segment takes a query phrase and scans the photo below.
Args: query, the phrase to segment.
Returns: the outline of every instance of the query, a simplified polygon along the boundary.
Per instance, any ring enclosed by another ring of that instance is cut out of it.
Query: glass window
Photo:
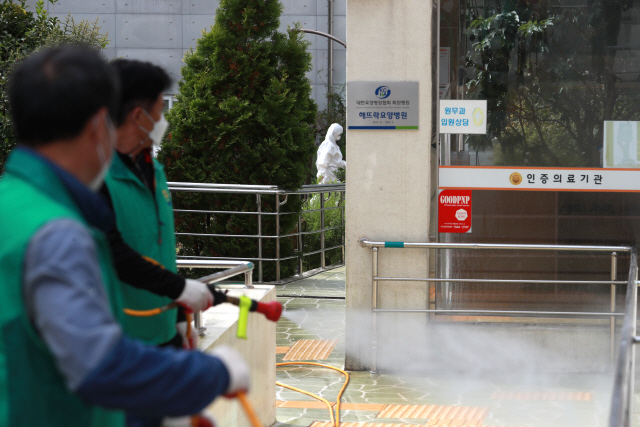
[[[440,70],[449,70],[449,82],[440,82],[444,98],[488,100],[487,135],[441,135],[440,164],[458,166],[570,167],[581,168],[624,167],[640,168],[640,0],[442,0],[440,21],[441,59]],[[473,190],[472,232],[465,234],[439,233],[440,241],[469,242],[601,245],[635,245],[640,239],[640,194],[633,192],[602,192]],[[440,255],[439,264],[440,277],[471,278],[609,280],[611,265],[610,255],[582,255],[573,253],[451,252]],[[608,286],[588,285],[520,284],[490,285],[467,283],[440,284],[436,296],[438,305],[453,308],[487,308],[487,304],[499,308],[581,311],[609,310]],[[626,261],[621,260],[618,271],[626,271]],[[619,301],[623,301],[622,289],[618,289]]]
[[[631,0],[586,1],[580,0],[532,1],[528,0],[465,0],[460,3],[463,27],[459,45],[464,62],[457,95],[466,98],[488,100],[488,135],[464,137],[464,149],[488,154],[477,156],[483,165],[501,165],[602,167],[605,121],[640,121],[640,4]]]

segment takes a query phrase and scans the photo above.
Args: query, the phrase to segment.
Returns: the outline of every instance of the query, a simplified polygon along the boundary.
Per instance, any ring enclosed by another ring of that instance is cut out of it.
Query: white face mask
[[[166,131],[168,124],[162,112],[161,117],[157,122],[143,109],[142,110],[149,120],[154,123],[153,127],[150,132],[140,126],[138,126],[141,130],[145,131],[152,142],[154,148],[159,148],[163,137]]]
[[[117,137],[114,126],[110,118],[107,115],[105,118],[110,146],[110,153],[107,151],[102,143],[96,145],[96,151],[101,165],[101,169],[98,173],[88,185],[88,186],[92,191],[97,192],[101,187],[104,181],[104,179],[109,170],[112,163]]]

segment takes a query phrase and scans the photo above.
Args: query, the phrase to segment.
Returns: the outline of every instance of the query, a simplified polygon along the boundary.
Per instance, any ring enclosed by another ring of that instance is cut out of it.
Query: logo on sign
[[[514,185],[518,185],[523,182],[522,176],[521,174],[517,172],[513,172],[510,176],[509,178],[510,182]]]
[[[473,113],[472,116],[473,121],[476,126],[480,126],[483,124],[484,120],[484,114],[481,108],[477,107],[479,108],[475,108]]]
[[[375,90],[375,94],[377,98],[382,99],[384,99],[390,96],[390,88],[386,86],[380,86]]]
[[[464,221],[468,216],[467,211],[463,209],[460,209],[456,211],[455,217],[460,221]]]

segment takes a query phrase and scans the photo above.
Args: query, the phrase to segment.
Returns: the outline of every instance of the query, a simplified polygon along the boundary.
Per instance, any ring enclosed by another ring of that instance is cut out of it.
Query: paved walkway
[[[611,375],[579,374],[530,376],[524,380],[522,375],[497,374],[489,378],[471,378],[447,372],[427,376],[402,376],[383,374],[374,375],[367,372],[351,372],[351,380],[343,396],[339,420],[349,427],[363,426],[349,423],[375,423],[373,427],[387,427],[391,424],[419,424],[428,426],[477,427],[483,426],[570,427],[602,427],[607,425],[611,383]],[[294,360],[316,362],[342,368],[344,363],[345,268],[341,267],[300,281],[278,286],[278,299],[284,306],[283,316],[277,326],[278,362]],[[277,386],[277,422],[303,426],[330,427],[329,411],[324,404],[306,395]],[[308,366],[288,366],[277,369],[277,381],[320,395],[333,404],[344,381],[343,375],[330,369]]]

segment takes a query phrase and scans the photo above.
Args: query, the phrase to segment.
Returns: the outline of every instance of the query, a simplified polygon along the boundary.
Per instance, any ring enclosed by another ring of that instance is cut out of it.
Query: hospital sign
[[[418,103],[419,99],[419,83],[402,81],[356,81],[347,83],[347,93],[349,101],[347,107],[347,126],[348,130],[363,129],[393,130],[404,129],[418,129],[419,117]]]
[[[487,100],[440,100],[439,116],[439,133],[446,134],[486,134],[487,112]]]

